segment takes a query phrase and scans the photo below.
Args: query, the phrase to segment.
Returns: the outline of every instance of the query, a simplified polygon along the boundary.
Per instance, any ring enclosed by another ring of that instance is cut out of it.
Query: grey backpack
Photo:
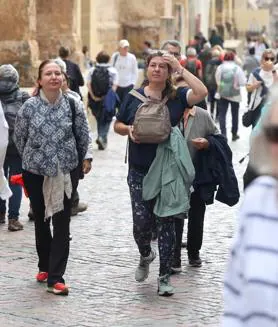
[[[154,100],[147,98],[135,90],[131,90],[130,94],[142,101],[142,104],[140,104],[135,115],[133,126],[134,127],[133,132],[135,139],[142,143],[151,143],[158,144],[164,142],[169,136],[171,132],[171,124],[169,111],[166,103],[168,99],[167,95],[162,101]]]

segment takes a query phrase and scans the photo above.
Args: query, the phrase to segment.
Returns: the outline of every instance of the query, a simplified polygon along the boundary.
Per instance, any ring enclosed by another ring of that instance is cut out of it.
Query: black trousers
[[[206,207],[205,202],[201,198],[199,193],[195,191],[191,194],[190,203],[190,209],[188,215],[188,224],[187,241],[187,245],[188,257],[193,257],[198,253],[201,248],[203,239],[203,230],[205,213]],[[174,256],[175,260],[180,260],[181,256],[181,247],[182,237],[184,225],[184,220],[179,218],[175,218],[176,243]]]
[[[39,271],[48,272],[48,286],[52,286],[58,282],[64,282],[63,276],[65,272],[69,254],[69,231],[71,208],[71,204],[72,200],[64,196],[64,210],[53,215],[52,219],[53,231],[53,235],[51,234],[50,223],[50,219],[45,220],[45,206],[42,188],[43,186],[44,176],[34,174],[27,171],[23,171],[23,180],[29,196],[34,215],[35,230],[36,248],[39,260],[38,265]],[[77,187],[79,179],[79,170],[73,170],[71,174],[72,185],[74,194]]]

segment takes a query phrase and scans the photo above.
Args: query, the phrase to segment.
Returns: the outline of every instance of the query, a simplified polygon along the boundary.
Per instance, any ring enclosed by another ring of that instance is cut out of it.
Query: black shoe
[[[101,137],[99,137],[96,141],[96,142],[98,146],[98,150],[105,150],[106,146],[107,145]]]
[[[240,138],[239,135],[235,134],[232,136],[232,141],[235,141],[239,139]]]
[[[202,265],[202,261],[199,255],[199,253],[192,255],[188,255],[189,265],[193,267],[201,267]]]
[[[6,214],[4,213],[0,213],[0,224],[5,224],[5,218]]]
[[[181,260],[179,259],[173,259],[173,262],[171,268],[171,274],[178,274],[182,272],[181,264]]]
[[[28,213],[28,216],[30,221],[34,221],[35,220],[33,212],[31,208],[30,209]]]
[[[182,248],[187,248],[187,242],[182,242],[181,245]]]
[[[152,241],[156,241],[158,237],[157,232],[152,232]]]

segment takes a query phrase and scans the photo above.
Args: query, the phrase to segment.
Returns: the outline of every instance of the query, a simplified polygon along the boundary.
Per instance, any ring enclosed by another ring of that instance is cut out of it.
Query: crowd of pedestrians
[[[180,43],[175,40],[166,40],[159,49],[151,49],[151,42],[144,41],[143,56],[146,60],[144,81],[139,88],[134,89],[138,79],[138,65],[135,55],[131,53],[128,39],[118,42],[118,49],[112,56],[103,50],[97,53],[95,66],[88,56],[87,48],[83,50],[87,71],[85,80],[88,90],[87,106],[97,121],[97,147],[102,151],[108,147],[108,133],[115,115],[114,132],[128,137],[128,184],[132,208],[134,238],[140,257],[135,273],[135,281],[142,282],[148,278],[150,265],[157,256],[151,242],[157,237],[159,258],[158,295],[171,296],[175,292],[170,280],[171,274],[182,272],[182,247],[186,245],[189,265],[193,267],[202,267],[201,251],[206,207],[217,200],[229,206],[235,205],[239,200],[238,182],[233,169],[232,152],[228,144],[230,137],[226,129],[226,115],[230,106],[232,115],[231,141],[238,141],[239,112],[242,88],[246,87],[248,94],[247,109],[242,118],[243,126],[254,128],[251,139],[250,160],[244,176],[246,195],[240,214],[240,231],[237,235],[225,283],[225,312],[222,326],[233,326],[233,322],[248,320],[251,326],[273,326],[263,321],[272,319],[270,302],[275,297],[276,287],[268,291],[265,287],[277,284],[276,267],[270,256],[277,252],[274,233],[278,218],[276,209],[277,147],[278,138],[276,110],[277,100],[274,84],[278,79],[276,69],[276,54],[261,37],[256,43],[249,43],[243,61],[233,49],[223,49],[224,40],[213,30],[208,41],[200,32],[187,46],[184,55]],[[12,65],[0,65],[0,124],[1,132],[0,219],[2,225],[8,218],[8,231],[20,231],[24,226],[19,222],[22,186],[11,182],[11,176],[20,175],[30,202],[29,216],[34,220],[38,265],[37,282],[47,282],[47,290],[52,293],[66,295],[70,292],[64,278],[69,252],[70,236],[70,217],[88,208],[79,201],[78,182],[92,169],[92,139],[84,106],[84,96],[80,89],[85,83],[79,66],[69,59],[70,51],[65,47],[60,47],[58,58],[45,60],[40,64],[34,92],[30,95],[19,90],[19,74]],[[258,256],[260,252],[269,262],[268,274],[260,270]],[[256,315],[260,301],[254,305],[251,298],[260,294],[264,300],[261,318]],[[184,219],[188,219],[187,242],[182,243]],[[268,96],[273,87],[272,96]]]

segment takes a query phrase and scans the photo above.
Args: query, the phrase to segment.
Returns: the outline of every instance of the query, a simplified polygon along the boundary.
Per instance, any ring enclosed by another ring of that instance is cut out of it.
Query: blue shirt
[[[143,144],[145,143],[138,144],[131,141],[133,140],[129,140],[129,165],[143,171],[147,171],[151,165],[156,155],[157,144]],[[177,89],[175,97],[168,100],[166,104],[169,110],[171,123],[172,126],[176,126],[178,124],[182,117],[185,109],[189,107],[187,100],[187,93],[189,88],[181,87]],[[116,117],[118,121],[122,122],[128,125],[132,125],[133,123],[138,107],[142,102],[129,93],[125,98]],[[143,95],[146,96],[143,88],[136,90]]]

